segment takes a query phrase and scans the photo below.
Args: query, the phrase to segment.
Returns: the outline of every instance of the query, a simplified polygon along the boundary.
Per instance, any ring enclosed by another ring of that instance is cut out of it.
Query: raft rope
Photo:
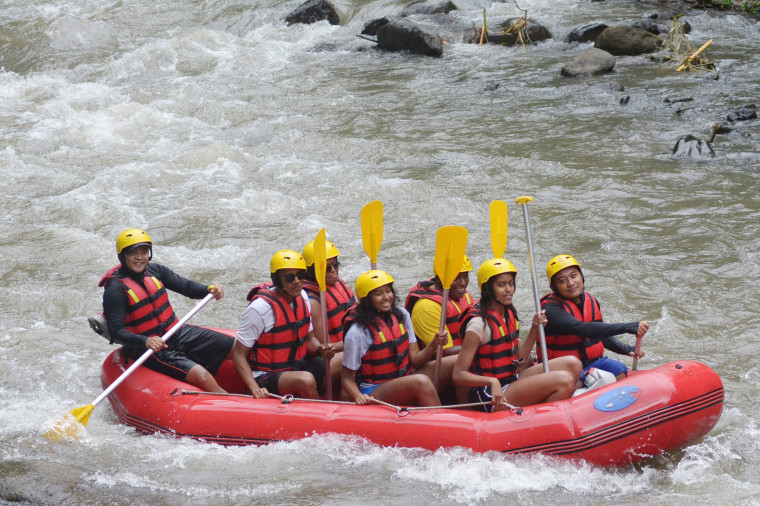
[[[406,416],[409,412],[414,411],[445,409],[452,409],[478,407],[489,405],[491,404],[487,402],[480,402],[440,406],[403,407],[372,398],[373,402],[390,408],[395,410],[399,416]],[[299,398],[295,397],[290,394],[284,396],[268,393],[268,397],[280,400],[282,404],[288,404],[294,401],[302,401],[306,402],[351,405],[355,405],[355,402],[331,400]],[[171,396],[190,395],[200,395],[219,396],[238,397],[255,398],[251,395],[245,394],[194,391],[184,390],[178,388],[171,392]],[[507,403],[504,403],[512,412],[521,415],[523,411],[522,407],[518,407]]]

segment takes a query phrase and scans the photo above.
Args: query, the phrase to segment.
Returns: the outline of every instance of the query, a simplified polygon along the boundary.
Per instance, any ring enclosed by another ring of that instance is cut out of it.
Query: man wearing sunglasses
[[[339,275],[340,263],[338,257],[340,253],[336,246],[331,241],[326,241],[326,257],[325,290],[327,325],[328,334],[330,343],[335,347],[336,355],[331,362],[331,376],[334,388],[340,388],[343,351],[343,317],[356,303],[356,299],[352,291]],[[302,252],[307,268],[304,288],[309,296],[314,332],[319,342],[324,342],[322,331],[322,310],[320,298],[320,289],[316,277],[314,262],[314,241],[310,241],[304,248]]]
[[[233,350],[233,362],[237,373],[255,398],[266,398],[270,392],[277,395],[293,395],[300,398],[317,399],[324,388],[325,368],[324,358],[333,358],[335,351],[334,345],[323,346],[314,336],[309,299],[303,288],[303,281],[306,276],[306,264],[303,256],[292,250],[280,250],[270,260],[271,283],[263,283],[256,286],[249,292],[248,298],[251,302],[244,311]]]

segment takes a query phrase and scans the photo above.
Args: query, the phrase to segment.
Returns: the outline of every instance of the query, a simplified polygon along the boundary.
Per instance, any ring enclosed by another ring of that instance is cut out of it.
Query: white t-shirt
[[[344,347],[342,365],[351,370],[356,371],[360,369],[363,356],[366,354],[373,342],[373,336],[371,331],[366,326],[359,324],[355,324],[350,327],[348,331],[344,336]],[[409,313],[403,308],[399,308],[403,313],[403,318],[401,322],[404,326],[407,332],[410,345],[417,342]]]

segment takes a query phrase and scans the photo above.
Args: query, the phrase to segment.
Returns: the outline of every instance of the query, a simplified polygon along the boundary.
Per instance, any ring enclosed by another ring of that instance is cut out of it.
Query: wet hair
[[[491,301],[494,299],[492,286],[496,279],[497,275],[494,275],[481,285],[481,296],[479,302],[479,313],[485,322],[486,321],[486,317]],[[516,309],[513,304],[511,304],[505,308],[504,316],[511,310],[515,316],[515,320],[519,321],[518,315]],[[516,287],[516,273],[509,273],[513,275],[513,279]]]
[[[308,266],[306,270],[306,277],[305,279],[309,280],[315,283],[317,282],[316,278],[315,267],[315,263],[312,263],[312,265]]]
[[[284,285],[283,285],[279,274],[279,270],[275,272],[270,274],[271,278],[272,281],[275,287],[280,289],[284,289]]]
[[[361,298],[355,308],[355,322],[362,324],[369,329],[369,324],[373,323],[376,318],[381,317],[390,325],[390,314],[395,315],[398,320],[402,321],[404,316],[403,312],[399,306],[399,298],[392,282],[390,285],[393,295],[393,300],[390,312],[381,316],[371,299],[371,294],[380,287],[374,289],[368,293],[365,297]]]

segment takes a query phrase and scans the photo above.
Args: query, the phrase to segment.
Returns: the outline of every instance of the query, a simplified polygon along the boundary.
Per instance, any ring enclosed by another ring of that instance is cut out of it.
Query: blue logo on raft
[[[601,395],[594,401],[594,406],[597,410],[605,412],[611,412],[620,410],[633,404],[637,399],[633,394],[639,391],[638,386],[634,386],[619,387]]]

